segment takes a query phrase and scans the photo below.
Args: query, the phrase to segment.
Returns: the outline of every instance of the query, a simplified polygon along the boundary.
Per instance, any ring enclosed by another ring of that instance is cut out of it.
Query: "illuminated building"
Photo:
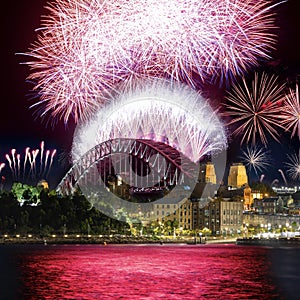
[[[185,230],[192,230],[192,221],[193,216],[192,213],[193,212],[192,207],[192,203],[189,199],[185,198],[175,199],[177,198],[164,198],[158,200],[154,202],[153,206],[153,210],[156,216],[158,222],[164,222],[169,220],[172,221],[178,221],[178,228]]]
[[[250,210],[253,204],[253,194],[250,187],[247,185],[244,189],[244,210]]]
[[[228,186],[232,187],[233,188],[239,188],[243,186],[248,184],[248,177],[247,175],[245,166],[241,163],[235,163],[231,165],[228,178]]]
[[[234,234],[238,233],[241,229],[243,219],[243,201],[239,199],[235,200],[231,199],[213,198],[204,207],[198,204],[198,208],[196,201],[194,204],[194,215],[197,219],[194,219],[194,229],[198,229],[202,230],[205,228],[209,229],[213,235],[221,235]],[[199,211],[196,213],[197,209]]]
[[[199,181],[201,183],[209,183],[216,184],[217,181],[216,176],[214,164],[210,162],[205,163],[207,164],[201,165],[200,164]]]

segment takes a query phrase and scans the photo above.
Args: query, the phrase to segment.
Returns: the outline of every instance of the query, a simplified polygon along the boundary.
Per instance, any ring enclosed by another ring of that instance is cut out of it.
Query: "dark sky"
[[[45,138],[49,139],[49,143],[57,144],[57,146],[62,146],[73,138],[71,133],[70,138],[66,137],[66,133],[70,131],[60,124],[56,128],[52,128],[41,122],[41,118],[35,119],[34,111],[28,107],[35,102],[31,100],[31,90],[33,86],[25,80],[29,73],[29,68],[21,63],[26,61],[26,57],[16,53],[23,53],[27,51],[31,43],[35,41],[36,37],[35,29],[40,27],[40,21],[41,15],[46,13],[44,6],[48,1],[34,0],[28,1],[11,1],[6,6],[5,10],[1,9],[2,15],[2,28],[4,28],[4,36],[2,46],[2,59],[4,66],[3,76],[1,81],[2,87],[2,109],[1,128],[5,128],[1,133],[1,137],[13,141],[17,140],[21,143],[31,138],[39,140]]]
[[[64,124],[59,123],[54,127],[48,125],[39,118],[34,115],[34,110],[29,108],[33,103],[31,89],[34,86],[25,80],[29,73],[29,68],[21,63],[26,61],[25,57],[16,53],[23,53],[27,51],[31,43],[35,41],[37,36],[35,30],[40,27],[40,20],[42,15],[48,12],[43,8],[48,1],[42,0],[37,0],[21,1],[13,0],[6,3],[5,8],[1,8],[1,20],[2,24],[1,28],[3,33],[1,55],[4,68],[1,73],[2,99],[0,125],[0,162],[6,162],[5,155],[11,148],[16,148],[18,153],[24,155],[26,146],[32,149],[39,148],[41,140],[45,141],[45,148],[50,150],[57,149],[58,153],[56,157],[54,168],[50,174],[55,174],[52,186],[56,184],[57,180],[62,177],[66,169],[59,160],[59,157],[69,150],[71,145],[74,127],[71,123],[67,128]]]
[[[39,27],[41,15],[47,13],[44,7],[46,0],[31,0],[23,1],[12,0],[4,2],[7,4],[1,6],[2,37],[1,50],[2,65],[1,80],[2,93],[0,125],[0,162],[5,162],[5,153],[12,148],[16,148],[21,153],[26,146],[33,148],[38,147],[41,140],[45,141],[47,148],[51,149],[55,148],[60,152],[70,148],[74,127],[71,123],[67,129],[63,124],[58,124],[54,127],[47,126],[39,119],[35,119],[33,115],[34,111],[29,109],[30,103],[30,90],[33,86],[26,82],[26,78],[29,73],[29,69],[20,63],[26,61],[25,57],[15,54],[21,52],[26,52],[31,43],[36,39],[35,29]],[[274,67],[284,78],[288,77],[292,81],[296,81],[296,77],[300,74],[300,0],[291,0],[280,5],[277,9],[276,24],[280,27],[276,31],[278,38],[278,44],[272,54],[274,58],[260,68],[267,68]],[[281,144],[275,143],[271,145],[276,161],[279,165],[275,167],[275,172],[288,152],[298,143],[283,137]],[[228,155],[230,161],[234,161],[239,152],[239,148],[233,141],[229,148]]]

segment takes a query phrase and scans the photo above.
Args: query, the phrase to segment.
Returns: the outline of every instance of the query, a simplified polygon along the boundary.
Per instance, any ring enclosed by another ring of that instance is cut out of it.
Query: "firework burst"
[[[227,78],[241,74],[251,66],[257,65],[259,58],[268,59],[275,40],[271,30],[274,26],[272,9],[276,5],[270,5],[270,1],[239,0],[215,1],[199,0],[148,0],[144,1],[122,0],[92,0],[57,0],[46,7],[50,15],[44,16],[37,40],[26,55],[32,60],[27,62],[32,72],[28,78],[35,83],[34,90],[39,94],[39,101],[34,104],[41,116],[51,115],[53,119],[63,119],[66,123],[72,116],[77,122],[79,118],[86,119],[107,101],[106,94],[119,82],[142,76],[167,77],[176,80],[183,80],[193,86],[199,79],[206,80],[217,77]]]
[[[289,155],[287,155],[288,160],[285,164],[287,168],[287,173],[291,179],[292,178],[294,180],[300,180],[300,151],[298,151],[298,154],[296,153]]]
[[[16,149],[11,149],[10,154],[6,154],[6,159],[8,162],[9,168],[11,172],[13,180],[25,182],[32,181],[36,183],[38,180],[47,178],[50,172],[53,162],[54,157],[56,154],[56,149],[52,150],[53,151],[47,150],[45,152],[44,143],[42,140],[39,149],[35,149],[31,150],[28,146],[25,150],[24,158],[19,154],[17,153]]]
[[[72,155],[75,160],[79,159],[83,154],[96,145],[108,140],[118,138],[150,139],[154,141],[163,142],[178,150],[193,161],[197,161],[204,156],[219,152],[227,148],[227,143],[226,135],[222,124],[206,100],[201,97],[198,93],[185,86],[161,80],[154,80],[135,85],[124,86],[115,98],[111,100],[111,104],[102,109],[88,122],[84,123],[77,127],[74,138],[73,143]]]
[[[257,146],[253,146],[251,147],[247,146],[246,150],[242,150],[242,158],[245,164],[249,169],[250,171],[253,170],[257,175],[259,171],[260,172],[264,172],[262,171],[267,169],[266,168],[270,166],[270,160],[268,150],[267,152],[265,148]],[[261,180],[262,181],[263,177]]]
[[[300,139],[300,107],[299,96],[299,92],[298,83],[296,86],[296,90],[290,89],[289,88],[289,93],[286,95],[284,108],[282,112],[282,118],[283,116],[282,124],[285,129],[292,132],[291,135],[292,137],[296,135],[298,135],[299,141]]]
[[[276,75],[269,76],[264,73],[260,76],[256,73],[251,85],[248,85],[244,77],[241,85],[237,84],[233,86],[232,90],[228,94],[227,98],[228,102],[224,105],[227,109],[224,115],[231,118],[228,125],[234,124],[238,126],[233,132],[233,135],[242,136],[241,141],[241,145],[244,141],[248,142],[251,141],[253,145],[259,140],[265,145],[267,144],[267,133],[278,142],[278,129],[283,127],[279,124],[282,120],[282,108],[284,97],[282,93],[285,84],[278,84]]]

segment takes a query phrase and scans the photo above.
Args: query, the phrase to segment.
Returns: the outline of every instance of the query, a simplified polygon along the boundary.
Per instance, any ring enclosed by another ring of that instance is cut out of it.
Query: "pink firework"
[[[187,82],[193,86],[200,79],[225,78],[241,74],[251,66],[258,64],[258,59],[268,59],[276,38],[270,31],[274,27],[272,7],[271,1],[243,0],[212,1],[202,0],[147,0],[143,1],[123,0],[92,0],[57,0],[47,6],[49,15],[45,16],[36,42],[27,54],[32,60],[27,62],[32,72],[29,79],[37,83],[33,89],[39,93],[39,101],[33,105],[41,116],[51,115],[54,120],[62,119],[66,122],[72,117],[77,122],[80,118],[84,120],[105,103],[107,94],[114,90],[116,84],[132,78],[148,76],[163,77]]]
[[[289,93],[286,95],[284,103],[284,108],[282,112],[282,118],[283,116],[282,124],[285,129],[292,132],[291,135],[294,136],[297,134],[300,141],[300,107],[299,96],[299,92],[298,83],[296,86],[296,90],[290,89],[289,88]]]
[[[233,86],[232,90],[228,94],[227,98],[228,102],[225,106],[226,108],[224,115],[231,118],[228,124],[233,124],[238,126],[233,132],[233,135],[242,136],[241,140],[241,144],[245,141],[248,143],[251,139],[253,146],[259,139],[265,146],[267,143],[267,135],[269,135],[273,138],[278,141],[278,128],[282,127],[280,124],[282,118],[281,114],[284,97],[282,92],[284,88],[284,84],[277,83],[277,77],[273,76],[269,76],[264,73],[260,76],[256,73],[251,85],[248,85],[244,77],[241,85],[237,84]]]
[[[53,163],[53,159],[56,153],[55,149],[51,151],[47,150],[44,154],[44,142],[42,141],[39,149],[30,150],[29,146],[26,148],[24,157],[17,153],[15,149],[11,149],[10,154],[6,154],[6,160],[8,161],[9,167],[11,171],[13,180],[20,181],[35,181],[47,178],[50,172]],[[51,158],[49,163],[49,157]],[[23,160],[23,163],[20,162]],[[1,172],[1,168],[2,164],[0,167]]]

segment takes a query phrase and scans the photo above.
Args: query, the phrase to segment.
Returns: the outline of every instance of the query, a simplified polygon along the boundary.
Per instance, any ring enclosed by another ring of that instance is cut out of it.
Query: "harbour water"
[[[279,248],[248,246],[242,246],[231,244],[221,244],[189,245],[179,244],[163,245],[155,244],[153,245],[24,245],[0,245],[0,254],[1,271],[0,280],[0,299],[119,299],[258,299],[297,299],[300,292],[300,263],[299,248]]]

